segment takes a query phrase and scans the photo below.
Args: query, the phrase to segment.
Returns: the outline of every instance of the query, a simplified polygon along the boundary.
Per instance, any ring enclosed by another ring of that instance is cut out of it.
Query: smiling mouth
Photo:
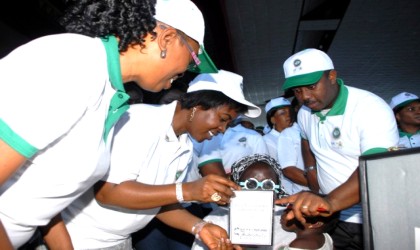
[[[215,135],[210,131],[208,131],[209,135],[212,137]]]

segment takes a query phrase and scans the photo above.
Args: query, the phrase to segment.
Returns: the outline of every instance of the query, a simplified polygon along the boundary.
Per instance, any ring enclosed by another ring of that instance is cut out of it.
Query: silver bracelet
[[[176,197],[179,203],[183,203],[184,201],[182,186],[182,184],[183,183],[179,182],[177,183],[176,184]]]
[[[212,222],[203,221],[205,220],[201,220],[197,222],[193,225],[193,226],[191,230],[192,234],[195,235],[196,239],[201,240],[199,234],[203,228],[206,224],[211,223]]]

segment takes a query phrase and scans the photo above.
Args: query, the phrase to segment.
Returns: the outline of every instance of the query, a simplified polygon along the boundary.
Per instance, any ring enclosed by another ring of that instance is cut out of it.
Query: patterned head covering
[[[232,180],[236,183],[239,183],[239,179],[240,179],[243,173],[248,167],[257,162],[263,162],[267,164],[274,170],[278,177],[278,181],[279,185],[281,188],[278,195],[285,195],[284,189],[282,185],[281,186],[281,181],[282,171],[280,166],[276,160],[270,156],[268,155],[259,154],[255,154],[253,155],[247,156],[240,159],[236,161],[232,164],[231,171],[231,176]]]

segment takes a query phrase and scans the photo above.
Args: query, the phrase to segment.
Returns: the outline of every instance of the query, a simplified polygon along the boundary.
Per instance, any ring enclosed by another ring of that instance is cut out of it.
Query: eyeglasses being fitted
[[[187,70],[193,70],[201,64],[201,62],[197,55],[191,46],[184,37],[184,35],[181,31],[177,30],[177,32],[180,38],[182,43],[185,44],[188,50],[192,57],[193,61],[187,66]],[[165,29],[168,28],[164,25],[162,24],[158,24],[161,29]],[[181,78],[184,74],[185,73],[182,73],[178,75],[177,78]]]
[[[262,190],[273,190],[277,193],[279,192],[280,186],[275,184],[273,180],[269,179],[266,179],[262,181],[261,182],[254,178],[249,178],[243,182],[239,182],[239,185],[244,188],[248,190],[257,190],[260,186]]]

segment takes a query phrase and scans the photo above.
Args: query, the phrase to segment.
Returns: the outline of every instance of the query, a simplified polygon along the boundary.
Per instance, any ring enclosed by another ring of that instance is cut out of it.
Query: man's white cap
[[[391,108],[392,109],[394,110],[398,108],[403,107],[411,103],[412,102],[420,100],[418,96],[414,94],[406,92],[403,92],[397,95],[392,98],[390,104],[389,104]]]
[[[287,106],[291,106],[291,102],[287,99],[283,97],[280,97],[272,99],[266,104],[265,108],[265,112],[268,113],[270,110],[275,109],[281,108]]]
[[[291,56],[284,62],[283,67],[286,80],[282,87],[283,90],[285,90],[296,87],[310,85],[315,83],[319,81],[324,71],[334,69],[333,63],[329,56],[321,50],[310,48],[299,52]]]
[[[189,0],[157,0],[155,8],[156,13],[154,17],[155,19],[181,31],[191,38],[198,42],[200,46],[200,51],[198,57],[201,62],[193,71],[197,73],[217,73],[217,69],[213,62],[204,49],[204,44],[205,24],[203,16],[201,12],[193,2]]]
[[[243,114],[249,117],[254,118],[258,117],[261,113],[261,109],[255,105],[245,99],[243,92],[243,77],[237,74],[227,71],[220,69],[218,73],[200,74],[193,79],[190,83],[187,92],[191,92],[203,90],[212,90],[221,92],[230,98],[244,105],[248,106],[248,111]]]

